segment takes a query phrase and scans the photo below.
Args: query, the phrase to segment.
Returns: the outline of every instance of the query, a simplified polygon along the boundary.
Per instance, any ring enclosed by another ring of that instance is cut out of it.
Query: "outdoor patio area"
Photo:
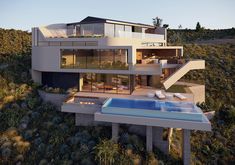
[[[118,94],[100,93],[83,92],[79,92],[74,95],[76,96],[89,97],[93,97],[110,98],[121,98],[138,99],[147,99],[154,100],[171,101],[177,101],[190,102],[194,102],[194,99],[193,94],[187,93],[181,93],[182,97],[183,96],[187,98],[182,100],[174,96],[174,93],[163,91],[165,90],[161,90],[162,93],[165,97],[164,99],[160,99],[155,96],[154,97],[149,97],[148,94],[153,94],[155,95],[155,92],[160,90],[160,89],[151,88],[149,87],[142,88],[142,87],[134,90],[131,95],[123,94]]]

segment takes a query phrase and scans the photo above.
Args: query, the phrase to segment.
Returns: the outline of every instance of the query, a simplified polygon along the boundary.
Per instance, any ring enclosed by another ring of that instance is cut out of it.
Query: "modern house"
[[[146,131],[146,143],[148,152],[152,150],[152,145],[155,145],[165,152],[169,152],[170,136],[173,128],[183,128],[183,159],[185,164],[189,164],[190,158],[190,130],[204,130],[209,131],[211,127],[210,123],[200,109],[195,104],[195,92],[183,94],[165,91],[173,85],[190,70],[201,69],[205,69],[205,61],[201,60],[187,60],[183,58],[183,46],[167,46],[167,29],[160,27],[155,27],[151,25],[93,17],[90,16],[79,22],[63,24],[55,24],[32,29],[32,77],[35,82],[52,87],[58,87],[66,89],[72,88],[76,88],[78,92],[73,96],[65,101],[60,109],[64,112],[76,113],[76,125],[92,125],[108,123],[112,123],[112,135],[114,140],[118,138],[118,130],[119,124],[129,124],[133,131],[141,129]],[[167,128],[169,133],[169,138],[165,141],[162,140],[163,128]]]

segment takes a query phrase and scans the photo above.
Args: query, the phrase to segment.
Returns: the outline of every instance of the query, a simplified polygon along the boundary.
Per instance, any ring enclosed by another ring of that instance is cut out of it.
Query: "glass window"
[[[93,79],[92,86],[92,91],[95,92],[99,92],[104,93],[105,89],[105,74],[93,74],[93,76],[92,81]]]
[[[73,49],[63,49],[65,50],[61,50],[61,67],[64,68],[68,68],[89,69],[94,69],[113,70],[127,70],[128,68],[128,56],[127,49]]]
[[[93,24],[82,24],[80,27],[82,37],[83,36],[89,36],[93,35],[94,28]]]
[[[114,49],[115,55],[115,62],[113,64],[113,68],[118,69],[123,69],[121,70],[128,69],[128,65],[127,58],[128,54],[127,56],[127,50],[125,49],[116,49],[115,51]]]
[[[125,37],[130,38],[132,37],[132,27],[130,26],[126,26],[125,24],[125,30],[124,28],[125,32]]]
[[[132,32],[137,32],[142,33],[142,27],[132,26]]]
[[[105,23],[105,36],[112,37],[114,37],[114,24],[109,24]]]
[[[71,49],[72,50],[68,49],[65,49],[61,51],[61,67],[64,68],[73,68],[74,66],[74,59],[73,50]]]
[[[79,50],[76,50],[74,51],[75,55],[75,66],[73,67],[78,68],[85,69],[86,67],[86,59],[87,53],[86,55],[86,50],[81,50],[83,49]]]
[[[128,32],[132,32],[132,27],[130,26],[125,25],[125,31]]]
[[[124,29],[124,25],[121,25],[115,24],[115,36],[121,36],[120,32],[121,33],[123,33]]]
[[[94,35],[103,36],[104,34],[104,24],[100,23],[98,24],[81,24],[80,27],[81,35],[86,36],[96,36]]]
[[[86,73],[84,74],[80,74],[80,87],[81,91],[87,92],[91,92],[92,84],[91,77],[91,73]]]
[[[95,69],[99,68],[100,57],[99,56],[99,51],[95,50],[86,50],[87,60],[87,68],[91,69]]]
[[[130,94],[130,88],[129,75],[117,75],[117,83],[118,93],[121,94]]]
[[[105,77],[105,82],[104,86],[105,90],[105,93],[117,93],[117,75],[113,74],[106,74]]]
[[[103,69],[112,69],[112,66],[115,59],[114,58],[114,51],[110,49],[105,50],[105,49],[103,50],[99,50],[100,52],[100,60],[101,58],[100,63],[100,68]]]
[[[102,35],[103,37],[104,33],[104,24],[93,24],[94,28],[94,35],[100,35],[98,36]]]
[[[88,73],[83,73],[85,74],[80,74],[80,90],[85,92],[89,92],[108,93],[113,93],[126,94],[130,94],[130,76],[128,75],[107,74],[102,74]]]

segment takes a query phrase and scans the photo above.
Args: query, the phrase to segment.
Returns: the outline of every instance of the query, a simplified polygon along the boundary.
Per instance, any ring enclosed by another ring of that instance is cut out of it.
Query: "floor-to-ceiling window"
[[[79,68],[84,69],[88,66],[86,66],[87,62],[87,53],[89,53],[85,50],[74,50],[75,63],[74,68]]]
[[[61,68],[65,68],[92,69],[113,70],[128,70],[128,53],[127,49],[64,49],[62,50],[61,51]]]
[[[86,50],[87,65],[86,68],[93,69],[98,69],[100,68],[99,63],[100,63],[100,59],[99,52],[95,50]]]
[[[134,85],[132,83],[131,85],[130,77],[129,75],[111,74],[103,74],[87,73],[83,73],[85,74],[80,74],[80,78],[82,82],[80,82],[81,87],[80,90],[84,92],[94,92],[105,93],[124,94],[129,94],[132,92],[133,88],[130,87]]]
[[[118,69],[128,69],[128,66],[126,64],[128,63],[127,58],[128,60],[127,55],[128,57],[127,52],[127,51],[123,49],[115,49],[114,51],[114,55],[115,59],[113,64],[113,68]]]
[[[117,75],[118,83],[117,88],[118,86],[118,93],[121,94],[130,94],[130,85],[134,85],[132,84],[130,84],[130,77],[127,75]]]
[[[63,49],[65,50],[61,50],[61,68],[73,68],[74,64],[74,53],[72,49]]]
[[[116,69],[114,68],[113,67],[113,63],[115,62],[114,51],[115,50],[110,49],[104,50],[106,49],[101,50],[103,49],[99,50],[100,54],[101,54],[100,59],[101,57],[100,64],[101,69]]]

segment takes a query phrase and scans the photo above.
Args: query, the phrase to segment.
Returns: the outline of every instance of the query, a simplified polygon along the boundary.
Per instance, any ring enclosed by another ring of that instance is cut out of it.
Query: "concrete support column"
[[[190,165],[191,148],[190,145],[190,130],[183,129],[182,132],[182,140],[183,138],[182,145],[182,157],[184,164],[185,165]]]
[[[172,140],[173,128],[169,128],[168,131],[168,136],[169,148],[168,147],[170,153],[170,148]]]
[[[153,142],[154,146],[155,146],[163,152],[163,153],[168,154],[169,154],[169,144],[167,140],[163,140],[163,128],[161,127],[153,127]]]
[[[162,141],[163,132],[163,128],[161,127],[153,127],[154,132],[153,137],[154,135],[154,141],[155,139],[157,143],[157,141]]]
[[[117,123],[112,123],[112,140],[115,142],[119,141],[118,140],[119,124]]]
[[[153,140],[152,142],[153,137],[152,130],[152,126],[146,126],[146,149],[148,152],[152,152],[153,146]]]

